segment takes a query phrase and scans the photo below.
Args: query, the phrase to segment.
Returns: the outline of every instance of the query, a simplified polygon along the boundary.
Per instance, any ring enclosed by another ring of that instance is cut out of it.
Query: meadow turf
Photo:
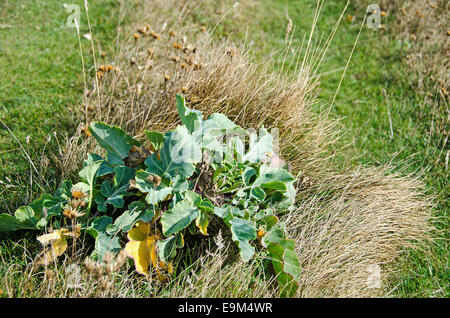
[[[408,68],[404,62],[410,43],[396,39],[389,27],[395,13],[388,12],[381,22],[386,25],[386,30],[370,29],[363,25],[357,45],[331,110],[331,116],[339,120],[345,131],[341,144],[348,145],[339,157],[343,167],[356,164],[382,165],[390,163],[405,173],[421,173],[429,194],[435,197],[434,215],[440,217],[436,225],[445,235],[433,246],[431,255],[406,250],[399,264],[400,280],[392,282],[393,290],[391,297],[450,297],[448,196],[449,192],[448,175],[445,165],[444,133],[448,133],[448,125],[439,131],[434,123],[442,115],[424,102],[424,96],[416,91],[411,84]],[[58,135],[73,132],[77,124],[76,120],[82,102],[83,82],[78,41],[75,30],[64,27],[68,14],[58,0],[31,1],[5,1],[0,8],[0,32],[0,117],[27,151],[35,163],[40,163],[42,149],[46,143],[48,136],[53,136],[44,152],[50,161],[46,174],[50,186],[59,180],[51,176],[61,168],[51,165],[51,153],[57,151],[58,145],[53,135],[54,130]],[[218,36],[230,37],[237,41],[245,40],[257,58],[271,55],[278,61],[274,67],[281,67],[280,53],[284,50],[289,15],[296,29],[292,39],[292,48],[300,46],[304,35],[308,36],[316,6],[316,0],[299,1],[261,0],[256,11],[241,13],[239,26],[230,18],[217,27]],[[42,192],[30,178],[31,166],[16,140],[0,122],[0,211],[12,212],[19,206],[25,204]],[[364,13],[359,6],[350,4],[318,71],[321,81],[317,111],[330,106],[359,31]],[[112,55],[118,18],[116,1],[92,2],[89,12],[97,47]],[[328,36],[345,6],[341,0],[326,1],[318,20],[315,41]],[[82,6],[81,32],[86,68],[92,67],[89,42],[82,36],[88,32]],[[7,259],[15,255],[11,244],[4,242],[0,246],[2,257]],[[198,19],[210,22],[198,12]]]

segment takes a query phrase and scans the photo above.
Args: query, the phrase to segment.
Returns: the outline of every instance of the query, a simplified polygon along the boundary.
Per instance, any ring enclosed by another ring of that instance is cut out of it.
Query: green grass
[[[67,27],[66,22],[70,14],[65,9],[60,1],[54,0],[33,1],[29,0],[2,1],[0,8],[0,24],[7,26],[0,29],[0,119],[4,122],[27,151],[38,167],[43,152],[49,157],[49,153],[58,147],[52,132],[63,133],[72,132],[77,124],[75,113],[81,110],[83,91],[83,77],[78,39],[76,29]],[[13,210],[19,205],[25,204],[39,189],[35,184],[30,184],[30,165],[18,143],[4,125],[0,123],[0,179],[5,183],[0,185],[0,209]],[[99,4],[92,4],[89,11],[97,54],[100,49],[107,52],[112,50],[111,40],[115,39],[117,22],[116,10],[117,6],[116,2],[107,0]],[[79,4],[81,13],[80,30],[87,71],[92,67],[92,55],[89,41],[83,35],[89,33],[87,21],[84,11],[83,1],[78,0],[71,3]],[[52,137],[50,143],[44,148],[48,137]],[[53,174],[51,169],[48,176]]]
[[[409,85],[408,70],[402,61],[407,51],[408,42],[401,43],[388,33],[392,16],[381,21],[388,26],[387,32],[363,27],[361,35],[332,109],[331,116],[341,120],[347,131],[342,144],[352,143],[341,156],[342,163],[358,154],[351,164],[381,165],[392,162],[405,172],[424,171],[423,177],[428,193],[436,197],[435,215],[442,217],[437,226],[446,233],[445,240],[440,240],[433,248],[433,257],[406,250],[399,265],[402,277],[391,284],[394,288],[393,297],[450,297],[448,194],[448,173],[445,169],[442,130],[431,130],[431,124],[439,114],[423,103],[423,98]],[[32,1],[8,1],[0,7],[0,24],[10,24],[12,28],[0,29],[0,117],[27,149],[26,136],[30,136],[30,151],[33,159],[39,158],[47,137],[54,132],[73,132],[76,122],[73,113],[82,102],[83,85],[78,43],[75,30],[63,28],[68,14],[57,0]],[[249,16],[248,42],[252,42],[256,59],[265,57],[273,51],[282,52],[285,46],[286,11],[296,27],[293,43],[294,47],[301,45],[304,33],[309,34],[316,1],[260,0],[262,10],[256,10]],[[30,166],[12,135],[0,123],[0,180],[14,186],[7,188],[0,183],[0,209],[10,211],[26,203],[40,191],[34,184],[30,186]],[[321,83],[319,96],[323,101],[317,108],[328,107],[334,96],[358,32],[364,12],[351,5],[346,13],[356,17],[354,22],[350,22],[344,17],[319,71]],[[103,50],[112,52],[117,20],[114,0],[91,5],[90,16],[95,36]],[[318,40],[322,34],[326,39],[344,7],[343,1],[326,1],[319,19],[314,39]],[[236,41],[245,37],[246,28],[227,23],[218,26],[218,33],[224,35],[234,32]],[[92,66],[89,42],[82,38],[87,68]],[[2,255],[18,254],[10,244],[1,245]],[[89,33],[82,9],[81,34]],[[48,153],[57,149],[54,139],[46,148]]]

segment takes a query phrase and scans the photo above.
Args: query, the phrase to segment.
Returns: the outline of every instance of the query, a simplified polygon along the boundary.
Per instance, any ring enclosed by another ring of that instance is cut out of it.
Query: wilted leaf
[[[128,233],[128,237],[129,241],[126,245],[124,250],[129,257],[133,258],[135,263],[136,271],[144,275],[148,275],[149,267],[152,262],[154,266],[158,266],[156,250],[155,244],[159,236],[155,234],[156,235],[150,235],[150,224],[148,223],[138,222],[135,227],[131,229]]]
[[[210,212],[203,210],[202,209],[199,213],[199,215],[196,220],[196,225],[199,229],[202,234],[206,236],[208,236],[207,229],[209,223],[210,215],[211,215]]]

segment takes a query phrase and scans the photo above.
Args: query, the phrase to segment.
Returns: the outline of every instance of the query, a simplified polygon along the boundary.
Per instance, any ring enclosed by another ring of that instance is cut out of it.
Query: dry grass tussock
[[[135,136],[141,137],[147,128],[164,131],[175,127],[178,123],[174,98],[175,93],[184,93],[190,107],[202,110],[207,115],[214,112],[222,112],[244,127],[256,127],[262,124],[270,128],[277,127],[280,131],[280,147],[282,156],[291,163],[295,172],[299,174],[298,209],[286,217],[289,230],[297,242],[297,249],[303,268],[301,287],[298,297],[340,296],[377,296],[386,295],[395,276],[392,265],[404,247],[417,247],[417,241],[430,240],[429,209],[431,202],[421,194],[422,184],[417,179],[390,174],[387,168],[355,168],[338,173],[332,162],[333,152],[338,136],[335,123],[328,121],[324,115],[314,113],[311,109],[315,101],[315,89],[318,83],[310,78],[308,66],[299,62],[295,76],[274,72],[269,62],[255,63],[244,47],[214,40],[211,35],[214,25],[206,28],[196,22],[194,12],[209,3],[166,1],[142,1],[132,12],[138,24],[124,30],[119,52],[114,64],[120,71],[102,71],[97,64],[99,89],[94,82],[84,107],[85,115],[75,135],[67,140],[61,152],[60,164],[69,176],[78,169],[87,152],[100,151],[84,129],[86,124],[96,119],[120,126]],[[277,296],[276,290],[269,287],[258,274],[258,260],[246,266],[238,261],[225,262],[228,249],[217,243],[220,248],[203,249],[202,256],[166,287],[139,277],[125,267],[111,274],[115,281],[105,292],[84,265],[80,266],[82,281],[85,287],[82,293],[74,289],[64,289],[74,296],[107,296],[264,297]],[[30,274],[31,279],[18,278],[20,284],[31,287],[22,289],[26,296],[62,296],[58,289],[63,287],[64,275],[53,275],[54,282],[48,282],[45,272]],[[373,266],[381,266],[381,288],[369,288],[368,284]],[[14,267],[9,268],[5,279],[8,293],[14,290],[14,277],[20,276]],[[59,265],[59,272],[64,273],[64,265]],[[84,256],[78,256],[81,265]]]

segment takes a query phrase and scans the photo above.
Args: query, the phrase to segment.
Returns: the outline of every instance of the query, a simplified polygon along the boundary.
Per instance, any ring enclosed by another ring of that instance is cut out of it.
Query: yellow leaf
[[[144,241],[148,236],[150,232],[150,224],[148,223],[138,222],[135,227],[130,230],[127,235],[129,240],[132,241]]]
[[[136,226],[128,232],[128,237],[130,241],[126,244],[125,249],[126,255],[134,259],[136,271],[141,274],[148,275],[149,267],[151,263],[157,268],[157,255],[155,246],[156,240],[160,237],[157,235],[153,235],[149,236],[150,230],[150,224],[146,223],[138,222]]]
[[[148,270],[150,263],[150,254],[149,247],[146,241],[131,241],[126,244],[125,248],[125,252],[126,252],[128,256],[134,259],[136,271],[141,274],[146,275],[148,274]]]
[[[37,239],[41,244],[46,245],[51,242],[57,240],[61,238],[61,234],[58,230],[51,233],[42,235],[37,238]]]
[[[207,229],[209,222],[209,215],[207,212],[201,211],[199,215],[196,220],[196,225],[199,229],[202,234],[206,236],[208,236]]]
[[[67,248],[68,244],[67,245],[67,241],[63,236],[59,235],[61,236],[57,239],[52,241],[50,246],[51,247],[46,250],[40,255],[38,257],[36,263],[36,265],[47,265],[54,261],[58,256],[62,255]],[[51,234],[46,234],[49,235]]]

